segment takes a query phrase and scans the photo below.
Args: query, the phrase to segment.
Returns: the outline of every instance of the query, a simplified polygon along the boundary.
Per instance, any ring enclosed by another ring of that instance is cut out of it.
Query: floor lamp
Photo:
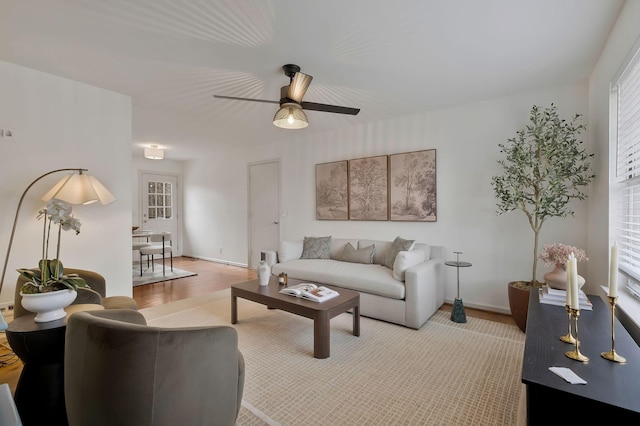
[[[76,168],[65,168],[51,171],[40,176],[30,183],[24,191],[19,201],[15,216],[0,280],[0,294],[2,289],[9,257],[15,232],[20,209],[25,196],[31,187],[37,182],[48,175],[59,172],[68,171],[73,172],[62,179],[42,197],[43,202],[55,198],[73,204],[90,204],[99,201],[104,205],[115,201],[115,197],[95,178],[85,173],[88,169]]]

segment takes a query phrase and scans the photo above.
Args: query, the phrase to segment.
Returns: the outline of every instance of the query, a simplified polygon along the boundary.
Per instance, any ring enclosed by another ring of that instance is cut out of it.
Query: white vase
[[[21,304],[28,311],[36,313],[35,322],[47,322],[57,320],[66,316],[64,308],[70,305],[77,297],[77,291],[68,289],[44,293],[29,294],[19,293],[22,297]]]
[[[264,286],[268,285],[271,272],[269,266],[263,259],[257,269],[259,281],[260,286]]]
[[[566,290],[567,278],[567,274],[564,265],[560,264],[556,264],[554,270],[549,272],[544,275],[545,284],[552,288],[557,289]],[[581,276],[577,274],[577,280],[578,288],[581,289],[585,283],[585,279]]]

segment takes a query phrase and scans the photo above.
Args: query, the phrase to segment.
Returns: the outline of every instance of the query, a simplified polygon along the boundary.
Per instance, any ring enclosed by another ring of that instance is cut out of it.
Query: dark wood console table
[[[618,354],[626,358],[627,362],[623,364],[609,361],[601,357],[601,352],[611,351],[611,307],[596,295],[587,295],[593,306],[593,311],[581,310],[578,322],[581,353],[590,359],[586,363],[575,361],[565,356],[565,352],[572,350],[573,346],[561,341],[559,337],[566,334],[568,329],[567,313],[564,307],[539,303],[538,291],[534,288],[530,295],[522,373],[522,382],[526,385],[527,417],[528,425],[557,424],[561,421],[576,424],[602,418],[622,424],[640,424],[640,348],[620,323],[615,320],[615,349]],[[572,385],[547,369],[554,366],[568,368],[587,381],[586,385]]]

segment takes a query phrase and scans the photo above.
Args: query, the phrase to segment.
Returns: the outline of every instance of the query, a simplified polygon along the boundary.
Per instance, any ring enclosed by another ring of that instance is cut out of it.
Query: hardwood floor
[[[227,288],[235,283],[257,278],[257,274],[255,270],[185,257],[174,258],[174,267],[198,273],[197,275],[159,283],[133,287],[133,296],[140,309],[206,294]],[[8,383],[12,392],[14,392],[22,367],[21,361],[11,356],[11,352],[1,345],[7,342],[3,332],[0,337],[0,383]],[[515,325],[515,321],[508,315],[464,307],[468,316]],[[451,312],[452,304],[445,304],[439,310]],[[12,320],[11,312],[3,312],[8,323]]]

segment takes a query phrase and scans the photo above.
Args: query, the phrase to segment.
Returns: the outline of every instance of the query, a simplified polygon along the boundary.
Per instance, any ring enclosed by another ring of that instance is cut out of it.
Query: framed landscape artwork
[[[390,221],[412,221],[435,222],[437,217],[436,212],[437,205],[436,168],[436,149],[420,151],[389,155],[390,183]]]
[[[387,155],[373,157],[349,160],[349,219],[354,220],[388,220],[388,172]]]
[[[348,220],[349,216],[348,209],[348,179],[347,160],[320,164],[316,164],[316,220]]]

